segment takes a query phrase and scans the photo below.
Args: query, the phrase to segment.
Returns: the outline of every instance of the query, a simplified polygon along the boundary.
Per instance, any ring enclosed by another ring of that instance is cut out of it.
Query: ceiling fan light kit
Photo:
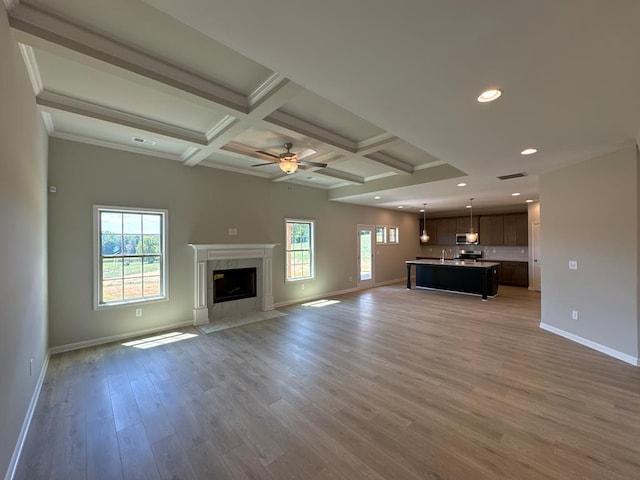
[[[299,166],[309,166],[321,168],[325,168],[328,164],[302,160],[299,159],[297,154],[290,151],[293,146],[293,143],[286,142],[283,147],[288,151],[277,155],[261,150],[257,150],[257,153],[271,157],[277,160],[279,168],[286,174],[292,174],[296,172]],[[256,167],[268,165],[272,165],[274,162],[252,165],[252,167]],[[312,154],[316,151],[308,149]],[[306,151],[302,153],[305,154]]]

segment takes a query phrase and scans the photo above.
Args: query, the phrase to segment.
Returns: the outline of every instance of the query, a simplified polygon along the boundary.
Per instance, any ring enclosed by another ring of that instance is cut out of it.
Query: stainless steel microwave
[[[459,245],[477,245],[478,243],[479,237],[477,238],[475,242],[468,242],[467,240],[466,233],[460,233],[456,234],[456,244]]]

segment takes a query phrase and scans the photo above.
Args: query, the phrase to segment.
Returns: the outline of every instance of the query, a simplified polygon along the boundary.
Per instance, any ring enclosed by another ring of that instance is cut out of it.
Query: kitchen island
[[[407,289],[411,289],[411,270],[414,265],[416,269],[416,287],[436,289],[481,295],[483,300],[496,295],[498,290],[497,275],[498,263],[492,262],[482,262],[455,260],[437,260],[422,259],[406,261],[407,271]]]

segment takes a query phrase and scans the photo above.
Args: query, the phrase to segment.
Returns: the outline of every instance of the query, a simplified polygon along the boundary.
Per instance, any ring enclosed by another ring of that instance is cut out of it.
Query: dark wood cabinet
[[[507,214],[503,216],[503,237],[504,245],[509,246],[524,246],[528,245],[528,217],[527,213],[518,213],[514,214]]]
[[[481,245],[492,246],[500,246],[504,245],[504,215],[485,215],[479,217],[479,242]]]
[[[440,245],[456,245],[455,237],[457,225],[455,216],[449,218],[440,218],[436,219],[437,241],[435,244]]]
[[[528,262],[508,261],[501,261],[498,271],[498,280],[500,284],[517,286],[528,287]]]
[[[470,216],[464,217],[456,217],[456,233],[465,233],[469,232],[470,222]],[[474,215],[473,220],[473,227],[475,232],[479,232],[479,224],[478,217]]]

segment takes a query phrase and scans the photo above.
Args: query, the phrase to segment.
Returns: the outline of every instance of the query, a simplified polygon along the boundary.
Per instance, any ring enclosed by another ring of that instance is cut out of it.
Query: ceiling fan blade
[[[328,166],[328,164],[324,163],[315,162],[309,161],[298,161],[297,163],[300,165],[317,167],[322,168],[324,168]]]
[[[269,163],[264,163],[251,165],[251,167],[257,167],[270,165],[274,165],[277,163],[275,162],[267,162]]]
[[[259,150],[257,150],[256,153],[261,153],[259,154],[265,155],[271,157],[272,157],[279,160],[280,157],[271,153],[265,151]]]

